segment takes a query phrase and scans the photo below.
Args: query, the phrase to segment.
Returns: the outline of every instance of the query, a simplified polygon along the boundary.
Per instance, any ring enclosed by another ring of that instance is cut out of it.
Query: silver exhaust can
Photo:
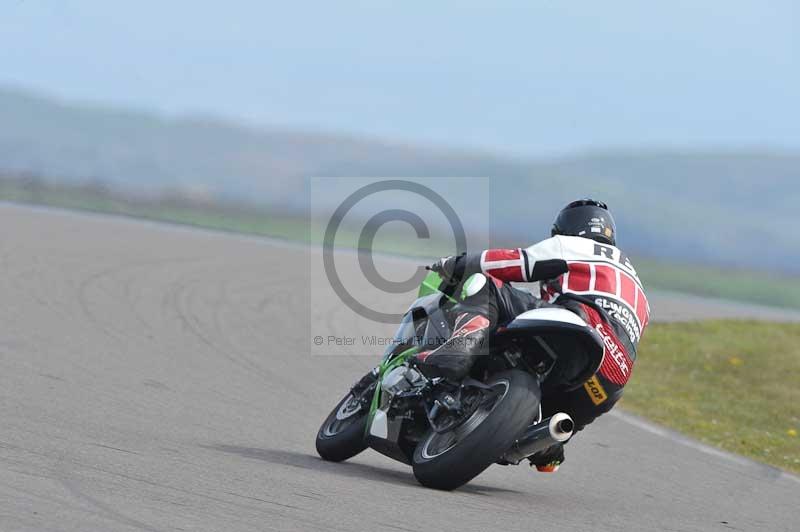
[[[565,442],[572,436],[574,428],[574,422],[567,413],[558,413],[538,423],[530,426],[523,434],[502,457],[503,461],[513,464],[517,464],[524,459],[544,450],[557,443]]]

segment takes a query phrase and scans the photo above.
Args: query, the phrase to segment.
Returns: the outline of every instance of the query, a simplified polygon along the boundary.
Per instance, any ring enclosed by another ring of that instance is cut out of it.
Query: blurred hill
[[[800,204],[800,153],[740,152],[687,153],[675,151],[645,152],[610,151],[556,159],[531,161],[503,158],[484,153],[421,147],[342,136],[282,130],[254,129],[211,117],[166,117],[150,113],[63,102],[19,89],[0,89],[0,169],[12,172],[29,172],[74,183],[103,182],[140,193],[157,192],[167,189],[205,200],[244,201],[274,208],[281,212],[304,209],[307,194],[305,178],[315,176],[486,176],[492,178],[492,233],[503,241],[519,239],[521,245],[546,236],[552,217],[560,206],[573,198],[592,194],[610,203],[616,214],[624,247],[653,258],[800,274],[800,233],[794,229],[796,205]],[[453,190],[452,194],[465,195],[469,191]]]

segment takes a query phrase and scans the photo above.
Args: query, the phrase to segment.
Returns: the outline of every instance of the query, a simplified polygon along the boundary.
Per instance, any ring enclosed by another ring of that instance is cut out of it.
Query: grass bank
[[[645,286],[702,296],[721,298],[770,306],[796,309],[800,308],[800,278],[748,271],[725,270],[704,266],[695,266],[683,264],[673,264],[648,260],[636,260],[635,264]]]
[[[624,408],[707,443],[800,474],[800,331],[800,324],[780,324],[746,321],[721,320],[694,323],[654,324],[649,327],[642,342],[633,377],[628,386],[621,404]]]

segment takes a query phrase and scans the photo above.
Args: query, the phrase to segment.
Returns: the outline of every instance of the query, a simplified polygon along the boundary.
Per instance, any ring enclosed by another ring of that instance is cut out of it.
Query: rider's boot
[[[448,340],[436,349],[422,352],[416,355],[414,359],[415,364],[427,378],[442,377],[454,380],[461,380],[468,374],[477,357],[484,352],[489,332],[490,322],[488,318],[482,314],[473,312],[463,312],[457,316],[454,326],[454,331]]]
[[[559,468],[565,459],[564,454],[564,446],[562,443],[558,443],[538,453],[537,453],[529,458],[531,467],[535,467],[539,472],[550,473],[555,473]]]

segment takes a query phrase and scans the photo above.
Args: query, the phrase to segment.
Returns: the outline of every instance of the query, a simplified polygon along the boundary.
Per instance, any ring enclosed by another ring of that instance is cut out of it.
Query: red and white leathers
[[[481,253],[463,257],[463,276],[481,272],[494,281],[491,291],[472,307],[482,307],[494,326],[510,320],[524,308],[536,308],[543,305],[556,304],[577,313],[602,336],[605,346],[605,357],[597,373],[579,389],[542,398],[543,414],[547,416],[559,411],[566,412],[572,416],[579,430],[603,413],[609,411],[622,396],[623,388],[631,376],[638,344],[649,321],[650,309],[643,287],[629,258],[617,247],[581,237],[557,235],[526,248],[485,250]],[[510,282],[540,282],[541,301],[523,291],[511,288]]]
[[[479,267],[483,273],[507,282],[540,282],[541,298],[549,302],[554,302],[563,294],[573,294],[592,301],[606,312],[612,323],[607,324],[619,334],[629,357],[635,359],[638,344],[649,321],[650,309],[643,287],[629,258],[617,247],[581,237],[557,235],[526,248],[508,249],[490,249],[481,253]],[[469,257],[465,273],[478,270],[477,265]],[[601,335],[608,336],[601,330]]]

